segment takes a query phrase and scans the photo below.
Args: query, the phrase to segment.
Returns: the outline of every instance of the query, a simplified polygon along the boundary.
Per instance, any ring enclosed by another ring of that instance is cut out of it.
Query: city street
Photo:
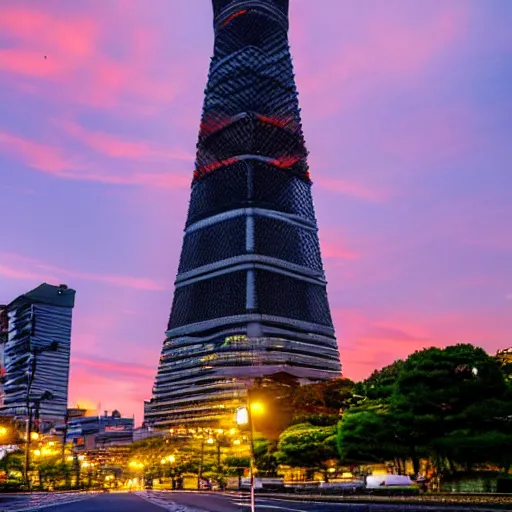
[[[76,510],[76,503],[96,496],[98,492],[67,492],[43,493],[39,492],[25,493],[16,493],[0,494],[0,512],[8,512],[38,510],[59,504],[61,505],[74,504]]]
[[[0,512],[25,512],[43,510],[47,512],[217,512],[249,512],[250,508],[248,493],[221,494],[204,492],[172,492],[142,491],[130,493],[126,492],[100,493],[54,493],[12,496],[0,497]],[[410,512],[428,511],[432,512],[444,510],[454,512],[467,511],[469,507],[457,506],[456,504],[441,506],[437,504],[387,503],[377,502],[373,503],[335,502],[306,501],[282,498],[275,498],[260,495],[256,497],[256,510],[272,512],[349,512],[396,512],[406,510]],[[491,503],[482,505],[474,506],[471,510],[487,511],[506,510],[505,506],[494,508]]]
[[[164,501],[171,500],[174,504],[210,512],[249,512],[250,508],[249,496],[247,493],[239,494],[220,494],[179,492],[167,493],[155,493],[148,493],[151,499],[156,499]],[[366,504],[345,504],[335,503],[331,504],[327,503],[301,502],[277,499],[261,496],[256,496],[256,510],[264,510],[280,512],[342,512],[346,509],[355,512],[365,512],[369,510]],[[385,508],[374,509],[376,510],[385,510],[391,512],[394,508],[389,507]],[[176,506],[175,510],[179,510]]]
[[[350,500],[344,503],[336,502],[307,501],[282,498],[274,498],[263,495],[256,495],[256,510],[272,512],[329,512],[396,512],[405,510],[409,512],[427,511],[432,512],[444,510],[448,510],[452,512],[467,511],[468,507],[459,506],[452,504],[447,506],[405,503],[356,503]],[[198,511],[219,512],[250,512],[250,505],[248,493],[223,494],[198,492],[160,492],[151,491],[137,493],[171,512],[194,512]],[[471,510],[488,511],[497,510],[490,505],[473,506]]]
[[[5,501],[0,496],[0,512],[23,512],[43,510],[46,512],[163,512],[163,510],[174,510],[171,504],[165,508],[151,503],[133,493],[100,493],[86,494],[64,493],[40,495],[36,494],[32,496],[27,495],[23,496],[18,496],[17,499],[6,499]],[[189,512],[184,509],[183,512]],[[54,506],[50,505],[55,502]]]

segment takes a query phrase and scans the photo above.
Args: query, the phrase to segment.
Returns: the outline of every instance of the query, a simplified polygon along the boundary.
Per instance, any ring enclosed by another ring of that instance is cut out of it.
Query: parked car
[[[419,494],[420,491],[418,486],[413,482],[409,476],[405,475],[398,475],[387,474],[383,475],[371,475],[366,478],[366,492],[373,494],[397,494],[404,495]]]
[[[348,480],[329,482],[321,482],[318,489],[323,494],[354,494],[358,492],[362,492],[365,488],[363,480],[353,480]]]

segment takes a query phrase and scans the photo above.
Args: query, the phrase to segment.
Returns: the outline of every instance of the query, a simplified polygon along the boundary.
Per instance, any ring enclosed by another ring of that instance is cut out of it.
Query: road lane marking
[[[255,508],[257,509],[266,508],[279,509],[288,511],[293,512],[308,512],[307,510],[303,509],[297,509],[285,507],[274,505],[269,505],[263,504],[256,502]],[[251,503],[238,503],[236,504],[240,506],[251,507]]]

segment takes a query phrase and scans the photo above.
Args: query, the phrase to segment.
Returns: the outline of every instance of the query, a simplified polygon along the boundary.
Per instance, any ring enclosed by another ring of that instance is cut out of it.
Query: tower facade
[[[311,190],[311,184],[288,40],[288,0],[213,0],[215,40],[203,110],[188,214],[171,312],[151,402],[145,415],[146,422],[156,427],[219,425],[227,418],[232,419],[234,410],[245,400],[245,379],[285,372],[305,381],[324,380],[340,376],[339,354],[328,303]]]
[[[29,408],[33,419],[51,423],[63,422],[66,415],[68,394],[72,310],[74,306],[75,290],[69,289],[66,285],[54,286],[45,283],[19,297],[2,309],[4,338],[2,346],[4,363],[3,372],[3,402],[0,408],[0,414],[16,416],[22,418],[27,417]]]

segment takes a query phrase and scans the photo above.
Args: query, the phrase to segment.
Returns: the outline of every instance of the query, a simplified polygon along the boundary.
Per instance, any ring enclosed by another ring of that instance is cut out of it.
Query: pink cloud
[[[152,172],[130,172],[124,169],[118,173],[95,170],[93,165],[86,165],[75,157],[67,156],[60,148],[24,139],[4,132],[0,132],[0,148],[7,154],[21,161],[32,168],[60,178],[78,180],[92,181],[109,184],[130,185],[137,185],[170,189],[190,186],[190,173],[184,172],[180,174]]]
[[[14,266],[7,265],[2,263],[0,266],[0,276],[10,279],[24,279],[44,281],[56,281],[55,277],[48,274],[33,272],[29,270],[17,268]]]
[[[357,380],[365,378],[374,370],[390,364],[397,359],[403,359],[415,351],[433,346],[442,347],[459,343],[469,343],[483,347],[490,355],[500,348],[504,348],[502,341],[506,329],[499,320],[499,313],[485,312],[468,317],[467,311],[458,311],[430,313],[419,311],[412,307],[398,311],[390,306],[386,312],[381,308],[379,312],[374,312],[352,308],[340,308],[333,310],[333,317],[337,333],[344,376]]]
[[[396,359],[404,358],[416,350],[442,344],[441,342],[431,339],[430,331],[421,323],[412,323],[409,318],[404,321],[382,321],[374,319],[367,313],[357,309],[342,308],[333,310],[333,318],[337,332],[344,375],[352,379],[359,380],[367,377],[373,370],[392,363]]]
[[[304,27],[302,32],[294,31],[293,41],[297,56],[295,60],[299,89],[311,104],[307,107],[316,117],[323,117],[336,111],[342,106],[352,105],[387,80],[410,80],[420,75],[433,59],[442,53],[463,31],[467,25],[468,16],[464,7],[451,4],[449,8],[438,9],[434,16],[426,16],[423,22],[418,24],[400,23],[391,11],[377,7],[363,22],[357,23],[358,33],[356,38],[350,33],[341,38],[332,38],[338,44],[330,47],[323,55],[312,54],[311,36],[308,32],[309,24],[302,20],[303,16],[312,14],[309,9],[296,9],[293,25]],[[349,11],[354,16],[353,10],[345,3],[340,3],[332,9],[331,17],[347,18]],[[329,24],[327,30],[340,30],[337,25]],[[332,94],[335,89],[338,93]]]
[[[145,378],[135,373],[131,374],[109,370],[93,365],[81,362],[71,365],[69,392],[69,404],[79,404],[93,410],[101,406],[100,414],[104,410],[119,410],[123,416],[130,416],[135,415],[136,423],[140,423],[143,418],[143,400],[149,398],[145,391],[151,389],[152,379],[149,375]]]
[[[389,192],[369,188],[365,186],[340,179],[319,177],[315,179],[315,184],[328,191],[339,194],[353,196],[362,199],[373,201],[382,201],[389,197]]]
[[[143,400],[149,399],[157,368],[146,364],[128,363],[107,358],[99,357],[86,354],[72,353],[71,360],[69,399],[69,404],[80,404],[94,411],[101,404],[101,411],[117,409],[126,417],[135,414],[136,424],[143,421]]]
[[[60,62],[48,62],[40,52],[29,51],[9,50],[0,50],[0,68],[5,72],[27,75],[39,78],[58,75],[62,75],[65,71],[65,67]]]
[[[34,168],[62,177],[71,177],[72,171],[80,169],[81,166],[64,156],[59,148],[49,146],[24,139],[4,132],[0,132],[0,146],[5,153],[20,159],[26,164]]]
[[[145,141],[129,141],[117,136],[101,131],[90,131],[76,123],[68,122],[60,123],[65,129],[68,134],[81,141],[82,143],[100,153],[113,158],[145,159],[176,160],[181,160],[189,162],[191,166],[194,160],[194,155],[178,149],[171,151],[164,148],[159,148]]]
[[[33,90],[35,94],[51,97],[60,102],[66,98],[78,103],[91,105],[103,109],[122,105],[126,109],[132,108],[141,112],[149,108],[141,103],[157,104],[170,103],[183,86],[184,78],[181,73],[173,73],[167,68],[165,75],[152,73],[152,69],[164,67],[157,57],[160,43],[147,29],[134,26],[127,32],[120,33],[118,39],[122,40],[124,47],[123,55],[114,57],[104,51],[109,39],[111,28],[118,21],[109,18],[109,10],[96,10],[93,16],[88,13],[70,15],[68,11],[54,12],[22,7],[14,7],[2,5],[0,9],[0,32],[9,35],[13,42],[12,47],[0,53],[0,70],[4,71],[9,80],[15,77],[36,78],[44,80]],[[58,97],[54,86],[55,82],[59,84]]]
[[[161,291],[166,289],[161,284],[149,279],[130,276],[96,274],[65,269],[45,264],[36,259],[9,253],[0,253],[0,275],[6,278],[13,279],[25,279],[58,283],[62,282],[69,278],[80,280],[88,280],[100,282],[116,286],[151,291]]]
[[[64,80],[78,68],[83,60],[93,55],[96,50],[99,25],[93,18],[75,17],[64,19],[55,14],[51,15],[47,12],[19,7],[15,7],[3,4],[0,8],[0,31],[10,36],[11,40],[15,41],[15,47],[0,52],[0,68],[6,72],[31,77],[53,80],[57,79]]]
[[[346,243],[340,240],[340,236],[331,230],[322,230],[320,234],[320,241],[322,256],[323,259],[333,259],[352,260],[356,260],[360,258],[360,254],[359,254],[348,247]]]
[[[140,379],[147,381],[148,379],[152,380],[155,376],[156,372],[156,368],[150,367],[142,364],[128,363],[123,363],[106,359],[94,358],[94,359],[89,356],[75,356],[77,355],[71,357],[71,364],[72,364],[95,369],[96,371],[114,374],[117,376]]]

